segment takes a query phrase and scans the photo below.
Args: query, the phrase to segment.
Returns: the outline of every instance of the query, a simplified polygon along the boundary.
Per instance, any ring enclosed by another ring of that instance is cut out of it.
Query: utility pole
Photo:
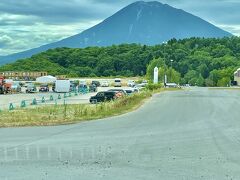
[[[172,66],[173,60],[169,60],[171,61],[171,65],[170,78],[171,83],[172,81]]]
[[[165,51],[165,47],[166,43],[164,42],[163,41],[163,46],[164,50],[163,48],[163,53],[164,59],[163,57],[164,61],[164,78],[163,76],[164,87],[166,87],[166,82],[167,84],[166,79],[166,60]]]

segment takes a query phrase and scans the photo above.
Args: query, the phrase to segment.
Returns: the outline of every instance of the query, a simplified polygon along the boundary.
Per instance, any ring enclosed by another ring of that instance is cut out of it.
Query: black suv
[[[91,84],[96,86],[97,87],[101,86],[100,85],[100,82],[98,81],[92,81],[92,83]]]
[[[118,92],[122,93],[122,95],[127,95],[127,92],[125,90],[121,89],[111,89],[107,91],[111,91]]]
[[[49,92],[49,86],[46,84],[44,84],[40,86],[39,91],[40,92]]]
[[[107,91],[103,92],[98,92],[94,97],[93,95],[90,99],[90,103],[95,103],[109,101],[113,100],[117,98],[116,93],[117,95],[117,92],[111,91]]]

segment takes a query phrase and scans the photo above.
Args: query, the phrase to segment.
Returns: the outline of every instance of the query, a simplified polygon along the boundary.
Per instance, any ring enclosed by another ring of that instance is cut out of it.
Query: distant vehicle
[[[26,89],[26,93],[33,93],[37,92],[37,90],[36,85],[32,84],[28,84]]]
[[[130,95],[134,93],[135,93],[134,89],[128,89],[124,91],[128,94],[126,95]]]
[[[13,79],[5,79],[5,83],[13,84],[14,83]]]
[[[89,101],[91,101],[89,102],[93,104],[95,103],[109,101],[117,99],[117,92],[111,91],[106,91],[104,92],[98,92],[96,95],[91,97]]]
[[[143,88],[144,87],[148,84],[148,81],[147,80],[143,80],[141,84],[142,84]]]
[[[109,91],[120,92],[123,96],[128,94],[126,92],[126,91],[122,89],[111,89],[107,91]]]
[[[52,91],[55,92],[55,83],[53,83],[52,87]]]
[[[179,86],[175,83],[166,83],[166,87],[171,88],[178,88]]]
[[[238,82],[236,81],[231,81],[231,86],[237,86],[238,84]]]
[[[89,87],[89,92],[97,92],[97,86],[95,84],[91,84]]]
[[[138,84],[134,87],[134,91],[137,92],[141,91],[141,90],[145,89],[145,84]]]
[[[109,87],[109,82],[107,81],[103,81],[101,84],[102,87]]]
[[[114,80],[114,87],[121,87],[122,86],[121,79],[117,78]]]
[[[100,82],[98,81],[92,81],[91,85],[92,84],[93,86],[93,84],[97,86],[95,87],[99,87],[100,86]]]
[[[129,80],[127,85],[129,86],[127,87],[134,87],[135,85],[135,81],[133,80]]]
[[[137,84],[136,83],[135,88],[144,88],[148,85],[144,83],[140,83],[142,84]]]
[[[0,76],[0,94],[2,94],[11,93],[12,91],[11,86],[12,88],[12,84],[10,83],[8,83],[6,82],[4,77],[2,76]]]
[[[21,92],[21,86],[19,82],[13,82],[12,86],[11,89],[12,87],[12,92],[17,92],[17,93]]]
[[[65,93],[70,92],[70,80],[57,80],[55,84],[55,92],[61,93]]]
[[[29,84],[32,84],[32,82],[25,82],[23,86],[24,87],[26,87],[27,88]]]
[[[73,92],[77,91],[77,85],[73,83],[70,83],[70,91]]]
[[[41,86],[40,84],[39,92],[49,92],[49,86],[46,84],[42,84]]]
[[[24,83],[23,82],[19,82],[19,84],[22,88],[24,85]]]
[[[83,86],[87,85],[87,84],[86,80],[80,80],[79,82],[79,86]]]

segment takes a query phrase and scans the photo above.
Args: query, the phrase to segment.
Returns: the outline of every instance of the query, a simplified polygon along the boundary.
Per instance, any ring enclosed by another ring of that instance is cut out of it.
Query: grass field
[[[41,126],[54,125],[69,124],[88,120],[99,119],[103,118],[122,114],[133,110],[137,108],[148,98],[152,95],[150,92],[141,92],[143,93],[136,94],[118,99],[119,100],[99,104],[95,105],[87,104],[69,105],[49,106],[39,107],[31,109],[19,109],[12,111],[2,111],[0,114],[1,118],[0,119],[0,127],[28,126]]]

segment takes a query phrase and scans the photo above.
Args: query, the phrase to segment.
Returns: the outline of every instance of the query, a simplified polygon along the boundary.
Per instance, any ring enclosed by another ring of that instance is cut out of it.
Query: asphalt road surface
[[[11,128],[0,129],[0,179],[7,180],[101,180],[187,180],[204,179],[209,180],[240,179],[240,91],[220,90],[209,90],[205,88],[198,88],[185,91],[167,92],[155,96],[137,111],[117,117],[65,126],[49,127]]]

